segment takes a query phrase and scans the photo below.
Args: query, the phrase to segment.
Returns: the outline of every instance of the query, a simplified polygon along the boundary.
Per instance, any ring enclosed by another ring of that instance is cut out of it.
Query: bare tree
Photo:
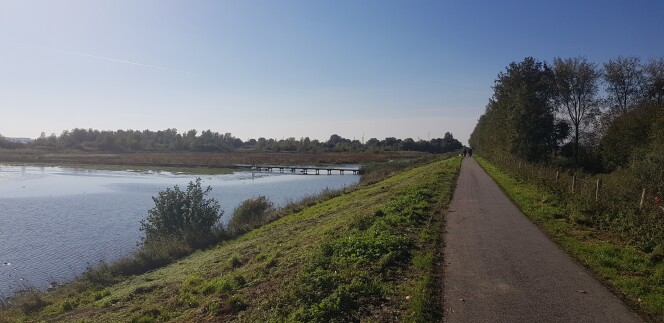
[[[590,63],[585,57],[578,57],[565,59],[557,58],[554,59],[555,89],[555,102],[557,107],[562,114],[572,125],[574,132],[575,164],[579,166],[579,139],[582,128],[591,123],[595,116],[599,111],[596,97],[598,89],[598,80],[601,75],[597,67],[594,63]]]
[[[651,59],[644,67],[645,75],[645,90],[648,100],[655,102],[657,104],[664,104],[664,57],[655,59]]]
[[[614,116],[618,116],[624,114],[634,107],[643,97],[644,80],[645,80],[642,66],[639,58],[634,56],[628,57],[619,56],[616,60],[610,60],[604,64],[604,72],[603,76],[605,83],[611,110]]]

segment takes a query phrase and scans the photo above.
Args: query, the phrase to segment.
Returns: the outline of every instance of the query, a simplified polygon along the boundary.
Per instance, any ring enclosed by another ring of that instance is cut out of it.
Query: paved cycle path
[[[444,321],[449,322],[641,322],[640,318],[635,314],[584,269],[552,242],[533,224],[520,211],[472,158],[464,158],[455,193],[447,215],[444,254]]]

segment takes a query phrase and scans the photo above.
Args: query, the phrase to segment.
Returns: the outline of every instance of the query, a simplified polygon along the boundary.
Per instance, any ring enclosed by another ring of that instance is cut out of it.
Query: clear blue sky
[[[347,138],[418,138],[439,137],[448,130],[465,143],[493,91],[491,87],[496,76],[509,63],[531,55],[541,60],[582,55],[597,63],[622,55],[636,55],[644,58],[664,56],[664,2],[655,0],[609,1],[430,1],[309,0],[293,1],[264,0],[210,1],[60,1],[0,0],[0,134],[12,137],[35,137],[77,127],[109,130],[177,128],[181,132],[192,129],[228,132],[243,139],[262,137],[274,138],[305,137],[327,139],[333,132]]]

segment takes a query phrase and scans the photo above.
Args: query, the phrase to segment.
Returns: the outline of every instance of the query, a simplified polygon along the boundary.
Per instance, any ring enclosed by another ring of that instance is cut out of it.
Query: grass
[[[207,250],[202,250],[167,266],[143,274],[125,277],[109,287],[74,282],[41,296],[40,308],[28,314],[15,306],[0,310],[0,321],[87,321],[104,322],[127,321],[144,322],[174,320],[179,321],[357,321],[412,321],[423,322],[441,319],[437,270],[443,219],[442,212],[450,199],[460,163],[459,158],[450,158],[398,173],[385,180],[336,194],[331,199],[304,207],[293,208],[295,212]]]
[[[364,152],[320,152],[316,153],[300,152],[260,152],[248,150],[243,150],[231,152],[146,152],[120,153],[79,151],[26,149],[8,150],[0,149],[0,163],[20,165],[49,166],[60,166],[76,168],[101,170],[145,172],[149,171],[204,175],[228,174],[238,170],[236,164],[308,165],[330,165],[349,164],[378,165],[383,164],[387,161],[408,161],[423,157],[431,159],[434,155],[418,152],[399,151],[395,152],[387,151],[378,153]]]
[[[574,210],[577,206],[571,204],[532,182],[520,180],[502,171],[485,159],[475,157],[478,162],[512,199],[518,207],[559,245],[593,272],[624,300],[649,320],[664,322],[664,263],[639,249],[629,244],[626,239],[618,234],[584,225],[583,219],[579,219]]]
[[[226,152],[146,152],[122,153],[71,151],[55,151],[30,149],[8,150],[0,150],[0,163],[34,164],[39,165],[73,165],[80,166],[91,165],[95,167],[105,165],[114,169],[132,166],[132,168],[153,170],[159,169],[179,171],[179,169],[186,169],[193,172],[212,172],[217,169],[239,164],[311,165],[364,164],[384,161],[416,158],[428,154],[419,152],[404,152],[406,151],[373,153],[367,152],[321,152],[315,153],[242,151]]]

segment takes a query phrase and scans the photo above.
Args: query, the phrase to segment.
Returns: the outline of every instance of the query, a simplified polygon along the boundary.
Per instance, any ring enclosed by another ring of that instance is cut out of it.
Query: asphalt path
[[[446,218],[446,225],[443,272],[444,305],[444,321],[449,322],[643,322],[640,318],[635,314],[604,286],[545,236],[509,199],[496,184],[472,158],[464,158],[455,193]]]

